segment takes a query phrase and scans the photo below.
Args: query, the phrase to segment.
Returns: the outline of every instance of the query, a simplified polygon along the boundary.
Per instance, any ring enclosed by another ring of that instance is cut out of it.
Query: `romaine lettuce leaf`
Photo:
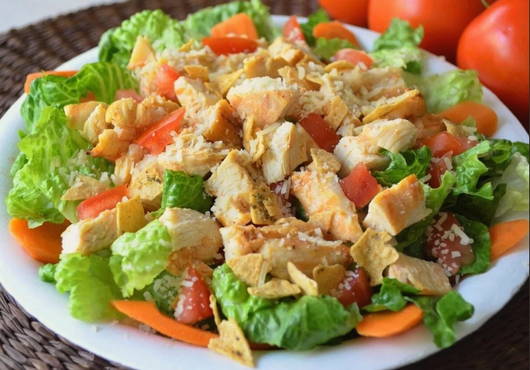
[[[309,46],[315,46],[316,40],[313,34],[313,30],[318,24],[323,23],[330,22],[329,16],[324,9],[320,9],[312,14],[308,16],[308,21],[300,25],[306,41]]]
[[[449,201],[447,203],[447,210],[464,216],[473,220],[478,221],[486,225],[490,225],[494,219],[499,203],[506,193],[507,188],[506,184],[499,184],[494,186],[493,195],[493,199],[488,199],[478,196],[463,194],[456,196],[451,196]]]
[[[398,49],[404,46],[418,46],[421,42],[424,35],[424,31],[422,26],[413,29],[408,22],[394,17],[389,27],[374,43],[373,51],[377,51],[387,49]]]
[[[163,271],[160,275],[156,277],[152,283],[147,286],[141,291],[136,294],[140,300],[154,301],[161,311],[170,316],[173,316],[181,281],[181,277],[173,275],[165,271]]]
[[[465,217],[460,215],[456,215],[463,228],[466,235],[473,239],[472,249],[474,254],[475,259],[471,264],[463,266],[459,272],[463,275],[476,274],[486,272],[490,265],[491,245],[488,227],[482,223],[468,219]]]
[[[418,47],[410,46],[405,46],[395,49],[383,49],[369,54],[374,59],[375,63],[378,67],[391,67],[400,68],[412,74],[420,74],[422,71],[422,64],[423,52]]]
[[[401,282],[395,279],[384,277],[378,293],[372,294],[371,300],[371,304],[363,307],[362,309],[369,312],[375,312],[387,310],[396,312],[401,310],[406,306],[407,302],[404,297],[404,295],[416,295],[420,293],[420,291],[412,286]]]
[[[110,301],[121,298],[119,290],[114,281],[109,266],[109,258],[97,255],[83,256],[76,253],[63,256],[57,265],[54,278],[55,278],[57,290],[63,293],[70,293],[69,300],[69,307],[71,315],[77,319],[89,322],[93,322],[116,319],[120,317],[119,313],[111,306]]]
[[[481,85],[476,71],[470,70],[453,70],[445,73],[423,77],[408,73],[404,73],[404,77],[407,83],[411,87],[418,88],[421,92],[427,105],[428,110],[433,113],[438,113],[452,106],[464,101],[472,101],[481,102],[483,94]]]
[[[38,273],[40,279],[44,282],[56,284],[55,277],[55,275],[57,264],[48,263],[48,264],[43,265],[39,268]]]
[[[204,181],[202,177],[189,175],[180,171],[165,170],[164,175],[163,184],[162,209],[174,207],[192,209],[201,212],[208,212],[213,204],[213,200],[204,190]]]
[[[410,175],[415,174],[418,179],[422,179],[426,175],[432,155],[430,149],[424,145],[422,148],[414,150],[410,150],[399,153],[393,153],[386,150],[382,150],[382,154],[389,158],[389,166],[384,170],[374,171],[374,176],[378,181],[381,184],[385,186],[391,186],[398,183],[403,179]]]
[[[465,194],[484,198],[490,200],[494,199],[492,182],[487,182],[479,185],[480,177],[488,172],[488,168],[480,159],[480,157],[484,157],[490,152],[491,146],[488,141],[483,141],[476,146],[453,158],[456,176],[456,185],[453,192],[456,195]]]
[[[515,153],[512,157],[509,165],[505,170],[503,175],[499,178],[494,180],[494,184],[506,184],[506,189],[505,194],[500,200],[495,216],[499,217],[510,211],[529,211],[529,193],[530,189],[529,184],[529,164],[528,159],[519,153]]]
[[[62,110],[50,107],[45,107],[39,120],[35,125],[33,133],[25,136],[19,143],[19,148],[26,158],[27,162],[17,172],[13,180],[13,187],[10,191],[6,200],[8,212],[11,216],[27,219],[32,227],[39,225],[46,221],[57,223],[63,222],[65,217],[72,222],[76,221],[76,207],[78,202],[61,200],[62,195],[69,187],[77,174],[100,178],[104,172],[111,173],[113,168],[111,163],[104,159],[91,157],[85,153],[90,145],[77,131],[69,128]]]
[[[314,53],[322,59],[326,60],[330,60],[339,50],[347,48],[358,48],[349,42],[349,41],[337,38],[331,39],[317,38],[315,47],[313,49]]]
[[[247,291],[247,285],[238,279],[226,264],[215,269],[212,282],[213,291],[226,317],[235,319],[241,327],[249,340],[259,343],[266,343],[293,350],[304,350],[313,348],[330,340],[341,336],[353,330],[361,318],[356,305],[345,308],[335,298],[327,296],[304,296],[296,300],[270,300],[251,296]]]
[[[112,255],[110,259],[110,268],[116,282],[120,288],[124,297],[128,297],[132,295],[135,290],[140,290],[151,284],[158,275],[167,267],[172,249],[171,238],[165,226],[160,221],[156,220],[151,222],[143,228],[134,233],[126,233],[122,235],[111,245]]]

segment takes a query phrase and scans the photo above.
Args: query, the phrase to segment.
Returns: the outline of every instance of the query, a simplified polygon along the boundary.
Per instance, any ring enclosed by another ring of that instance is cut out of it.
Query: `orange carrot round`
[[[12,218],[9,223],[9,229],[11,234],[26,253],[39,262],[48,263],[57,263],[62,250],[61,243],[61,234],[69,224],[68,221],[62,224],[46,223],[36,228],[29,228],[27,220],[16,218]]]
[[[203,347],[207,347],[210,339],[218,337],[216,334],[177,322],[177,321],[162,314],[153,302],[141,301],[116,300],[111,304],[120,312],[133,319],[142,323],[171,338],[187,343]]]
[[[402,310],[398,312],[384,312],[372,313],[364,316],[362,321],[357,326],[356,330],[360,335],[368,337],[388,337],[402,333],[412,328],[421,322],[423,315],[423,311],[414,304],[410,304]]]
[[[519,243],[529,232],[529,222],[526,218],[517,220],[509,221],[497,224],[491,227],[489,231],[491,240],[491,260],[495,260]]]
[[[334,22],[321,23],[316,26],[313,30],[313,36],[316,38],[321,38],[332,39],[337,38],[349,41],[353,46],[359,46],[358,40],[353,33],[349,30],[341,23],[337,21],[332,21]]]
[[[26,80],[24,86],[24,92],[29,95],[31,85],[32,83],[35,79],[49,75],[59,76],[66,77],[70,77],[76,74],[79,71],[70,70],[66,70],[68,71],[47,71],[31,73],[27,75]]]
[[[477,131],[487,136],[492,136],[497,131],[498,119],[496,112],[489,107],[483,104],[471,101],[466,101],[455,105],[440,113],[439,115],[455,123],[462,123],[466,118],[471,117],[475,119],[477,126]]]
[[[243,13],[239,13],[228,19],[214,26],[211,30],[211,37],[227,37],[234,36],[245,37],[252,40],[258,40],[258,34],[255,26],[252,20],[248,15]]]

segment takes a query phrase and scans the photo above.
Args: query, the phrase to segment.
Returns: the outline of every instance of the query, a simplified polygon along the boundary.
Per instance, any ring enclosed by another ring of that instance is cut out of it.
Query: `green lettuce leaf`
[[[395,279],[385,277],[380,287],[379,292],[372,295],[371,300],[371,304],[363,307],[363,310],[370,312],[375,312],[387,310],[396,312],[401,310],[406,306],[407,302],[403,295],[416,295],[420,293],[420,291],[412,286],[401,282]]]
[[[381,184],[385,186],[391,186],[398,183],[403,179],[410,175],[415,174],[418,179],[422,179],[426,175],[432,155],[430,149],[424,145],[422,148],[414,150],[410,150],[399,153],[393,153],[386,150],[382,150],[382,154],[389,158],[389,166],[384,170],[374,171],[374,176],[378,181]]]
[[[413,29],[407,21],[396,18],[393,18],[390,26],[374,43],[373,51],[378,51],[388,49],[398,49],[405,46],[412,46],[417,47],[421,42],[424,35],[424,31],[422,26]]]
[[[172,18],[166,14],[161,10],[145,10],[135,14],[130,18],[122,22],[121,26],[106,31],[101,38],[99,44],[99,61],[112,62],[125,67],[129,62],[130,56],[138,36],[145,36],[150,40],[153,47],[156,51],[160,52],[168,48],[178,48],[187,41],[184,27],[179,21]]]
[[[199,40],[210,35],[211,28],[217,24],[239,13],[244,13],[250,16],[260,36],[265,38],[270,41],[279,35],[279,31],[273,26],[268,7],[259,0],[251,0],[249,1],[234,1],[229,3],[203,9],[195,13],[188,16],[182,23],[185,30],[186,39],[195,39]]]
[[[456,185],[453,191],[454,195],[465,194],[484,198],[490,200],[494,199],[493,187],[490,181],[480,185],[479,183],[481,176],[487,174],[489,169],[479,158],[486,155],[490,152],[491,146],[488,141],[483,141],[476,146],[453,158],[456,176]]]
[[[495,184],[506,184],[506,190],[504,196],[501,197],[496,211],[495,216],[499,217],[510,211],[529,211],[529,193],[530,189],[529,184],[529,164],[528,159],[519,153],[515,153],[512,157],[510,164],[505,170],[503,175],[494,181]]]
[[[213,204],[213,200],[204,190],[204,181],[202,177],[189,175],[180,171],[176,171],[166,170],[164,174],[162,204],[162,209],[175,207],[192,209],[201,212],[208,212]]]
[[[266,343],[293,350],[307,350],[348,333],[353,330],[361,318],[356,304],[345,309],[335,298],[327,296],[304,296],[296,300],[270,300],[251,296],[247,291],[247,285],[238,279],[226,264],[215,269],[212,282],[212,288],[225,316],[235,319],[244,331],[247,338],[253,342]]]
[[[474,221],[460,215],[456,215],[463,228],[466,235],[473,239],[472,247],[475,259],[471,264],[463,266],[460,270],[461,275],[477,274],[485,272],[490,267],[491,244],[489,232],[489,228],[481,222]]]
[[[408,73],[404,73],[404,78],[410,87],[418,88],[421,92],[427,105],[428,110],[433,113],[438,113],[452,106],[464,101],[472,101],[481,102],[483,94],[481,85],[476,71],[470,70],[452,70],[445,73],[423,77]]]
[[[505,171],[510,164],[514,155],[517,153],[528,160],[529,144],[521,142],[513,142],[503,139],[495,139],[489,140],[490,146],[490,151],[483,157],[481,157],[481,161],[488,167],[488,173],[485,175],[492,178],[502,176]]]
[[[140,290],[151,284],[158,275],[167,268],[169,257],[172,251],[171,238],[165,226],[160,221],[156,220],[151,222],[143,228],[134,233],[126,233],[120,236],[111,246],[112,254],[110,261],[110,268],[116,282],[120,288],[123,296],[128,297],[132,295],[135,290]]]
[[[13,217],[28,219],[32,228],[47,221],[57,223],[62,223],[65,217],[72,222],[77,221],[76,212],[77,202],[61,200],[62,195],[70,187],[73,180],[72,174],[81,174],[99,179],[103,173],[110,173],[114,170],[112,164],[103,158],[95,158],[85,153],[91,145],[76,130],[69,128],[62,110],[50,107],[45,107],[31,134],[25,136],[19,143],[19,148],[26,158],[26,163],[17,171],[13,180],[13,186],[8,195],[6,201],[8,213]]]
[[[414,74],[420,74],[422,71],[422,64],[423,52],[418,47],[410,46],[406,46],[395,49],[384,49],[370,53],[370,55],[373,59],[377,67],[391,67],[400,68],[407,72]]]
[[[56,284],[55,278],[55,275],[57,264],[53,264],[49,263],[44,265],[43,265],[39,268],[38,273],[40,279],[44,282]]]
[[[165,271],[163,271],[160,275],[155,278],[152,283],[147,286],[141,291],[135,294],[142,300],[153,301],[162,312],[170,316],[173,316],[175,306],[181,282],[181,277],[173,275]]]
[[[471,304],[464,300],[462,296],[456,291],[451,291],[440,298],[423,296],[419,297],[407,297],[408,300],[414,303],[424,311],[423,322],[433,335],[435,344],[441,348],[447,348],[456,342],[456,334],[453,328],[457,322],[469,319],[474,314],[474,308]]]
[[[346,40],[335,38],[333,39],[317,38],[315,47],[313,49],[314,53],[322,59],[326,60],[330,60],[339,50],[347,48],[358,48]]]
[[[494,186],[493,195],[493,199],[488,199],[478,196],[463,194],[456,197],[452,196],[450,202],[448,200],[447,209],[454,213],[460,214],[466,217],[480,222],[486,225],[491,225],[499,205],[507,190],[507,185],[503,183],[504,184],[498,184]]]
[[[63,256],[57,265],[54,278],[56,282],[56,286],[57,290],[63,293],[70,293],[69,300],[69,307],[71,315],[77,319],[89,322],[95,322],[105,320],[112,320],[120,317],[119,313],[113,308],[110,301],[121,298],[119,290],[114,281],[109,266],[109,258],[97,255],[83,256],[77,253]]]
[[[323,23],[330,22],[329,16],[324,9],[320,9],[309,16],[307,22],[300,25],[302,29],[307,44],[314,47],[317,41],[313,35],[313,30],[318,24]]]

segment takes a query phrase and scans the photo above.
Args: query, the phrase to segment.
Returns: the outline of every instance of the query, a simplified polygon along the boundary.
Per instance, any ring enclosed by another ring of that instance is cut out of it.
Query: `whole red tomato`
[[[469,24],[463,34],[458,47],[458,64],[461,68],[477,70],[482,82],[496,93],[512,110],[522,121],[528,123],[529,85],[529,4],[528,0],[499,0]]]
[[[450,60],[454,60],[459,38],[468,23],[485,9],[481,0],[372,0],[369,5],[368,18],[369,29],[379,32],[384,32],[388,27],[392,19],[396,17],[409,21],[413,27],[423,25],[426,34],[420,46],[438,55],[444,55]]]
[[[367,13],[369,0],[319,0],[321,6],[334,18],[341,21],[359,26],[366,26],[367,22]]]

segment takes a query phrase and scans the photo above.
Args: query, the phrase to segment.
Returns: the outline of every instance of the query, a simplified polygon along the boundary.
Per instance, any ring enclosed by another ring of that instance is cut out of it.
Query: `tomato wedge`
[[[343,60],[349,62],[354,65],[361,64],[361,63],[368,68],[372,67],[373,60],[368,54],[362,51],[349,48],[345,48],[347,49],[342,49],[337,52],[334,57],[334,60]]]
[[[452,153],[452,155],[458,155],[471,148],[477,143],[466,138],[457,137],[447,132],[442,132],[427,138],[422,141],[422,144],[428,147],[431,151],[434,157],[442,157],[448,153]]]
[[[169,64],[164,63],[159,66],[158,70],[154,79],[154,84],[159,95],[171,100],[176,100],[176,96],[174,88],[174,84],[177,79],[181,76],[175,69],[168,65]]]
[[[312,113],[300,121],[300,125],[304,128],[317,144],[323,149],[329,152],[333,152],[334,148],[339,143],[340,138],[330,126],[320,115]]]
[[[137,93],[134,89],[121,89],[116,91],[116,100],[127,98],[131,98],[135,100],[135,101],[139,103],[143,100],[143,97]]]
[[[220,55],[224,55],[240,53],[250,53],[256,50],[258,45],[256,41],[241,37],[207,37],[203,39],[203,45],[210,47],[215,54]]]
[[[291,16],[285,24],[283,28],[283,35],[285,39],[289,41],[294,43],[299,42],[306,42],[303,32],[296,16]]]
[[[211,37],[228,37],[233,36],[244,37],[253,40],[258,40],[258,34],[255,26],[251,18],[247,14],[243,13],[239,13],[224,21],[214,26],[211,30]]]
[[[26,80],[24,86],[24,92],[29,95],[32,82],[38,78],[50,75],[65,77],[70,77],[76,74],[79,71],[73,70],[68,70],[64,71],[47,71],[31,73],[26,76]]]
[[[371,302],[372,293],[368,276],[365,270],[359,267],[352,271],[347,271],[345,279],[334,289],[329,293],[338,299],[344,306],[348,306],[355,302],[359,307],[363,307]]]
[[[77,215],[80,220],[97,217],[102,212],[106,210],[113,209],[128,193],[127,185],[122,185],[103,192],[85,200],[80,203],[77,208]]]
[[[445,172],[452,169],[452,156],[451,152],[445,154],[440,158],[433,157],[431,163],[430,162],[429,175],[430,175],[429,184],[432,188],[438,188],[441,184],[441,179]]]
[[[152,125],[139,137],[135,141],[135,143],[145,148],[152,154],[158,154],[164,151],[165,147],[172,142],[172,132],[179,132],[185,112],[185,108],[180,108],[167,115],[160,121]]]
[[[364,163],[361,163],[352,169],[351,173],[346,177],[340,180],[341,186],[346,196],[355,204],[356,208],[362,208],[369,204],[370,201],[381,191],[381,187],[372,175],[367,167]]]
[[[213,312],[210,306],[210,302],[209,298],[211,294],[210,288],[195,268],[189,266],[185,273],[185,277],[182,284],[175,313],[176,320],[185,324],[194,324],[212,316]]]

